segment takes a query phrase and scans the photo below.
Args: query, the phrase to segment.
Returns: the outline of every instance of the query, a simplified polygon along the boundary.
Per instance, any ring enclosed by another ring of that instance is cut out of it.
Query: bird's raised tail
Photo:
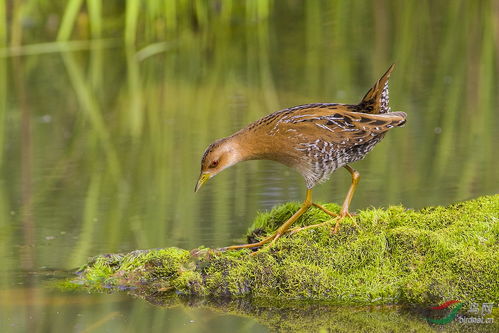
[[[367,93],[359,104],[360,108],[364,113],[381,114],[390,112],[389,101],[389,96],[388,81],[391,73],[394,67],[393,63],[386,72],[375,84]]]

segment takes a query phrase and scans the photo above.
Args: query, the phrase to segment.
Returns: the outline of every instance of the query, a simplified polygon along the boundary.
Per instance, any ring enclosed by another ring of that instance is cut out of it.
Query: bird
[[[229,136],[216,140],[206,148],[201,160],[201,171],[195,189],[195,193],[210,179],[222,171],[240,162],[250,160],[269,160],[281,163],[297,171],[303,176],[306,187],[305,199],[298,210],[271,235],[258,242],[246,244],[229,246],[221,249],[230,250],[271,246],[284,234],[291,231],[292,233],[324,224],[322,223],[300,228],[289,229],[293,223],[311,207],[319,208],[336,219],[334,233],[338,231],[340,221],[346,217],[352,217],[348,209],[360,179],[360,173],[348,164],[363,159],[385,135],[391,129],[405,124],[407,115],[402,111],[392,112],[389,106],[389,94],[388,81],[395,65],[391,65],[381,78],[368,91],[358,104],[321,103],[307,104],[287,108],[267,115]],[[312,190],[316,185],[326,181],[334,171],[343,167],[350,173],[352,181],[339,214],[335,214],[324,207],[312,201]]]

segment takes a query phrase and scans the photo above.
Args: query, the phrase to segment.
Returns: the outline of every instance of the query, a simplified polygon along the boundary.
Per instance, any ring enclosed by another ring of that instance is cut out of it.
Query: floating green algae
[[[175,295],[185,297],[197,296],[214,298],[250,296],[254,299],[277,300],[302,300],[343,304],[368,305],[397,304],[434,304],[453,299],[478,302],[497,302],[499,298],[499,222],[499,195],[492,195],[444,207],[431,207],[416,211],[397,206],[381,209],[365,209],[355,217],[358,228],[349,219],[345,220],[339,233],[332,235],[329,226],[310,229],[282,237],[273,247],[260,250],[256,255],[250,256],[251,250],[221,252],[203,247],[189,251],[175,248],[136,251],[125,254],[112,254],[97,256],[79,270],[77,277],[65,282],[65,287],[95,291],[127,290],[142,297]],[[289,203],[257,216],[248,238],[263,237],[274,230],[299,207],[299,203]],[[295,225],[313,224],[328,220],[328,216],[318,209],[310,209]],[[325,204],[329,210],[338,211],[339,207],[333,204]]]

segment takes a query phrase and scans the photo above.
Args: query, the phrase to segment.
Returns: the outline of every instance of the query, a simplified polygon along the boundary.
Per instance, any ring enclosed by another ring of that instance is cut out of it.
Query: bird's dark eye
[[[219,163],[218,160],[214,160],[210,165],[210,166],[208,167],[213,168],[217,167],[218,163]]]

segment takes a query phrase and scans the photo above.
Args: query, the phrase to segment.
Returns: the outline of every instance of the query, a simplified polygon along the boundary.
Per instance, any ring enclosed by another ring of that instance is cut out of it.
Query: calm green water
[[[403,110],[409,115],[406,127],[392,130],[365,160],[354,164],[362,176],[352,209],[402,204],[411,208],[445,204],[499,191],[498,117],[499,7],[495,1],[382,1],[369,5],[347,1],[319,2],[283,1],[227,6],[215,1],[198,2],[177,1],[177,17],[168,10],[155,15],[151,4],[141,6],[135,43],[122,42],[125,9],[116,2],[104,8],[101,30],[94,30],[93,14],[82,8],[70,38],[84,43],[36,44],[55,40],[65,5],[60,1],[52,6],[37,0],[13,9],[0,0],[0,6],[8,9],[0,32],[0,104],[0,330],[102,332],[125,331],[227,332],[306,329],[286,318],[303,315],[299,308],[274,311],[237,310],[245,316],[224,313],[223,307],[186,304],[165,308],[124,295],[87,295],[62,293],[47,287],[46,283],[85,263],[88,257],[102,253],[171,246],[188,248],[202,245],[218,247],[237,242],[258,212],[290,200],[302,201],[306,189],[300,176],[278,163],[259,161],[244,162],[222,173],[195,195],[193,190],[199,171],[199,161],[204,148],[217,138],[228,135],[265,114],[290,106],[315,102],[357,102],[390,64],[397,63],[390,84],[392,110]],[[421,318],[394,310],[351,309],[351,314],[363,314],[355,321],[357,330],[385,331],[390,323],[400,321],[400,329],[416,325],[420,330],[430,329]],[[341,202],[351,181],[347,172],[339,169],[329,182],[315,188],[315,200]],[[340,317],[335,309],[321,308],[311,331],[326,327],[348,331],[349,313]]]

